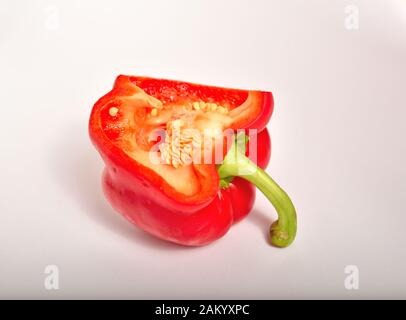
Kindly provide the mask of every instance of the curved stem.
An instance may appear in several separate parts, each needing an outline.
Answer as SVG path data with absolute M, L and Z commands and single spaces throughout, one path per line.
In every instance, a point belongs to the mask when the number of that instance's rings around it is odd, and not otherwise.
M 225 184 L 232 177 L 238 176 L 249 181 L 258 187 L 259 190 L 264 194 L 274 207 L 278 215 L 278 220 L 273 223 L 270 228 L 270 238 L 273 245 L 280 247 L 287 247 L 292 243 L 296 235 L 297 224 L 296 219 L 296 212 L 293 203 L 287 194 L 265 171 L 260 168 L 247 157 L 245 155 L 245 148 L 247 137 L 243 134 L 238 134 L 234 143 L 221 165 L 219 166 L 218 171 L 220 178 Z

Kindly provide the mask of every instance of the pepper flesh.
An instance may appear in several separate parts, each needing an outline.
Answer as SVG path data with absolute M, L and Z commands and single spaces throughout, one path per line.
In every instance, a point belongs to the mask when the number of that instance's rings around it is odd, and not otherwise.
M 270 92 L 238 90 L 199 85 L 177 81 L 128 76 L 119 76 L 112 90 L 94 104 L 89 123 L 89 133 L 92 141 L 100 153 L 106 165 L 103 176 L 103 188 L 107 198 L 114 208 L 130 221 L 144 230 L 162 239 L 185 245 L 195 246 L 208 244 L 224 235 L 232 224 L 242 219 L 251 211 L 255 197 L 255 187 L 247 180 L 237 177 L 227 184 L 227 188 L 220 188 L 220 178 L 215 164 L 191 164 L 177 169 L 165 164 L 153 165 L 147 161 L 143 155 L 151 145 L 146 138 L 151 131 L 160 126 L 160 114 L 170 113 L 173 117 L 173 109 L 180 107 L 191 106 L 198 101 L 227 108 L 227 112 L 233 118 L 231 123 L 226 124 L 232 129 L 255 129 L 259 132 L 257 138 L 257 165 L 264 169 L 269 162 L 270 152 L 270 139 L 266 127 L 273 110 L 273 98 Z M 182 170 L 189 170 L 190 174 L 184 174 Z

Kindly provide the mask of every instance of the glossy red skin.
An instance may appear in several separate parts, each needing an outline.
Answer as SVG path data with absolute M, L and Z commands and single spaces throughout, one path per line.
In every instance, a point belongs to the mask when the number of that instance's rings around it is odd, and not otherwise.
M 161 188 L 154 179 L 147 179 L 145 172 L 145 167 L 134 166 L 125 154 L 107 141 L 100 128 L 96 127 L 91 117 L 89 129 L 91 139 L 101 154 L 106 165 L 102 181 L 104 193 L 113 207 L 131 222 L 149 233 L 161 239 L 188 246 L 199 246 L 208 244 L 222 237 L 229 229 L 232 224 L 244 218 L 252 209 L 255 199 L 255 187 L 250 183 L 240 178 L 235 178 L 227 189 L 220 189 L 218 185 L 218 175 L 213 178 L 214 197 L 204 201 L 188 202 L 183 202 L 176 198 L 172 198 L 163 192 Z M 270 141 L 268 131 L 263 129 L 270 117 L 273 109 L 273 99 L 268 99 L 260 115 L 265 118 L 252 121 L 248 124 L 250 128 L 257 128 L 259 132 L 258 139 L 257 161 L 260 167 L 265 168 L 269 162 L 270 154 Z M 104 103 L 109 94 L 95 104 L 92 116 L 97 115 L 97 108 L 102 107 L 100 102 Z M 271 93 L 266 93 L 267 97 L 272 97 Z

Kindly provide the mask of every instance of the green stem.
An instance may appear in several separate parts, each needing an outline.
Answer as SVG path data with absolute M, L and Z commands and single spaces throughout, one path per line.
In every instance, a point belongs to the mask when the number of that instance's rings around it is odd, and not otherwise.
M 270 238 L 273 245 L 280 247 L 287 247 L 292 243 L 295 237 L 297 225 L 296 218 L 296 212 L 293 204 L 289 197 L 283 189 L 264 171 L 260 168 L 247 157 L 245 155 L 245 149 L 247 138 L 243 133 L 237 135 L 234 143 L 223 162 L 218 168 L 218 172 L 224 187 L 230 180 L 230 178 L 237 176 L 247 180 L 257 186 L 260 191 L 264 194 L 274 207 L 278 215 L 278 220 L 273 223 L 270 228 Z

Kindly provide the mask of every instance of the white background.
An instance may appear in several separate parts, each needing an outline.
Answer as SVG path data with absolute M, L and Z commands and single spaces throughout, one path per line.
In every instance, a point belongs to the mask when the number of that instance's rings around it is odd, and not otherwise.
M 397 298 L 406 298 L 406 209 L 406 149 L 405 145 L 406 91 L 406 0 L 359 1 L 319 0 L 231 1 L 28 1 L 0 0 L 0 104 L 1 108 L 0 249 L 0 298 Z M 110 89 L 116 76 L 121 73 L 169 78 L 224 86 L 271 90 L 275 97 L 275 111 L 269 126 L 273 143 L 272 158 L 268 171 L 290 194 L 297 208 L 299 228 L 296 242 L 288 249 L 272 248 L 265 239 L 269 225 L 276 217 L 272 207 L 259 194 L 253 213 L 220 240 L 206 247 L 190 249 L 157 240 L 136 229 L 113 211 L 102 195 L 100 181 L 103 163 L 87 136 L 87 121 L 93 103 Z M 44 268 L 51 263 L 59 266 L 60 290 L 49 291 L 44 288 Z M 359 290 L 345 290 L 345 265 L 356 265 L 360 272 Z M 345 29 L 346 6 L 353 4 L 359 8 L 359 30 Z

